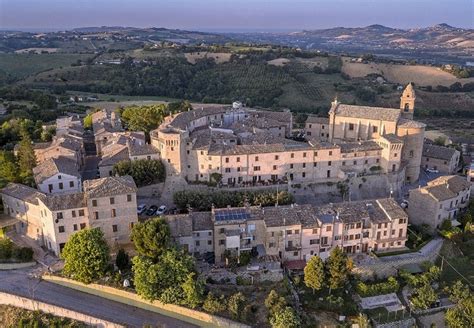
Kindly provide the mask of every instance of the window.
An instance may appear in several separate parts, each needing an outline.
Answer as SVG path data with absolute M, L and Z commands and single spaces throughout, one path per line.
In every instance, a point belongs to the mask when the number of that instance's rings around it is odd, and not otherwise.
M 349 123 L 349 130 L 352 131 L 354 130 L 354 124 L 353 123 Z
M 72 213 L 72 217 L 75 218 L 76 216 L 76 211 L 74 210 L 70 213 Z
M 271 248 L 275 247 L 275 243 L 274 242 L 270 242 L 269 245 L 270 249 Z
M 353 165 L 357 165 L 357 160 L 354 160 L 353 163 Z
M 399 229 L 399 238 L 403 237 L 403 229 Z
M 63 188 L 63 184 L 61 181 L 59 184 L 59 189 L 62 190 Z
M 303 152 L 303 158 L 306 158 L 307 153 L 305 152 Z
M 273 170 L 277 170 L 277 165 L 273 165 Z
M 332 231 L 332 226 L 328 225 L 327 227 L 326 225 L 326 232 L 328 232 Z
M 116 209 L 112 209 L 111 212 L 111 217 L 116 217 Z
M 221 239 L 220 241 L 219 239 L 219 245 L 225 245 L 225 239 Z
M 395 235 L 395 232 L 397 232 L 393 229 L 392 228 L 391 235 Z
M 397 157 L 399 155 L 396 153 L 394 153 L 394 157 Z
M 112 228 L 113 232 L 117 232 L 118 230 L 118 226 L 116 225 L 112 225 Z
M 81 223 L 80 226 L 80 228 L 81 230 L 86 228 L 86 224 L 85 223 Z
M 127 197 L 127 202 L 131 202 L 132 200 L 132 195 L 128 194 Z
M 356 240 L 360 239 L 360 234 L 356 234 L 355 237 Z
M 314 245 L 319 244 L 319 239 L 311 239 L 310 241 L 310 245 Z
M 413 158 L 414 157 L 414 153 L 413 150 L 410 150 L 409 155 L 410 158 Z
M 385 229 L 383 232 L 383 236 L 387 236 L 387 232 Z
M 293 252 L 293 254 L 294 256 L 298 256 L 299 253 L 300 252 L 297 251 Z
M 329 151 L 329 156 L 332 156 L 333 154 L 333 152 L 331 151 Z
M 58 179 L 62 179 L 62 176 L 60 175 L 58 175 Z
M 232 172 L 231 171 L 231 168 L 225 168 L 225 172 L 228 173 Z
M 65 231 L 65 227 L 63 226 L 59 226 L 58 229 L 59 233 L 64 233 Z
M 303 163 L 302 166 L 304 168 L 306 168 L 306 163 Z
M 372 131 L 373 129 L 373 133 L 377 133 L 378 131 L 378 127 L 374 126 L 373 127 Z
M 306 173 L 304 171 L 302 174 L 302 178 L 305 178 L 306 177 Z
M 74 187 L 74 181 L 70 181 L 69 183 L 69 187 L 72 188 Z
M 292 233 L 292 230 L 286 230 L 286 234 L 289 235 L 293 234 Z
M 200 246 L 200 241 L 195 241 L 195 246 L 199 246 L 198 247 Z
M 332 166 L 332 161 L 328 161 L 328 166 Z
M 258 162 L 259 161 L 259 157 L 257 156 L 255 156 L 255 161 Z
M 115 204 L 115 200 L 112 196 L 110 199 L 110 203 L 111 205 Z
M 48 189 L 50 193 L 53 189 L 53 185 L 52 184 L 48 184 Z
M 297 234 L 301 233 L 300 232 L 299 228 L 298 230 L 297 228 L 294 233 Z
M 207 244 L 210 245 L 212 245 L 212 240 L 208 240 Z
M 240 162 L 240 157 L 237 157 L 236 160 L 236 162 Z
M 225 228 L 220 228 L 220 234 L 224 234 L 225 232 Z
M 346 164 L 346 162 L 344 160 L 342 163 L 342 166 L 345 166 Z
M 212 164 L 209 164 L 208 167 L 211 171 L 212 168 Z
M 357 227 L 358 229 L 361 228 L 362 225 L 359 221 L 356 225 L 356 229 Z
M 293 169 L 294 167 L 294 165 L 292 164 L 290 164 L 290 169 Z
M 212 232 L 210 230 L 208 233 L 208 236 L 212 236 Z
M 93 207 L 97 207 L 97 200 L 93 199 L 95 200 L 92 200 L 92 205 Z
M 318 229 L 317 228 L 313 228 L 312 230 L 312 234 L 317 234 L 318 233 Z
M 294 153 L 291 153 L 290 157 L 293 158 L 294 158 Z
M 254 166 L 254 171 L 260 171 L 260 166 Z
M 349 238 L 349 240 L 353 240 L 354 239 L 354 235 L 350 235 Z
M 227 158 L 229 157 L 225 158 L 225 162 L 228 163 L 229 163 L 229 158 Z
M 364 160 L 366 161 L 363 163 L 368 164 L 368 160 Z
M 99 218 L 99 213 L 98 212 L 94 212 L 94 216 L 95 220 L 98 220 Z
M 327 177 L 329 178 L 331 175 L 331 171 L 329 170 L 327 170 Z
M 79 215 L 80 216 L 82 216 L 80 217 L 84 216 L 84 209 L 83 211 L 82 209 L 78 211 Z
M 316 150 L 314 153 L 314 157 L 317 157 L 318 156 L 318 152 Z
M 63 213 L 62 212 L 58 212 L 57 215 L 56 214 L 58 220 L 63 219 Z
M 275 160 L 279 160 L 279 155 L 275 155 Z
M 74 224 L 73 226 L 73 230 L 76 231 L 78 230 L 78 228 L 77 224 Z
M 321 245 L 328 245 L 328 237 L 322 237 L 321 240 Z M 320 251 L 323 252 L 323 250 Z

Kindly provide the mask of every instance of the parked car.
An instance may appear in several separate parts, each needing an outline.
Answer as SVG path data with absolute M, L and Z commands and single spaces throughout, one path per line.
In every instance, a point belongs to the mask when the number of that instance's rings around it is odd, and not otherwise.
M 144 204 L 140 204 L 137 208 L 137 213 L 138 215 L 142 215 L 147 209 L 146 205 Z
M 431 169 L 430 168 L 426 169 L 426 172 L 431 173 L 439 173 L 439 170 L 435 169 Z
M 167 207 L 165 205 L 161 205 L 156 212 L 156 215 L 163 215 L 165 212 Z
M 155 205 L 151 205 L 153 206 L 150 206 L 146 212 L 146 215 L 151 216 L 155 215 L 157 210 L 158 210 L 158 207 Z

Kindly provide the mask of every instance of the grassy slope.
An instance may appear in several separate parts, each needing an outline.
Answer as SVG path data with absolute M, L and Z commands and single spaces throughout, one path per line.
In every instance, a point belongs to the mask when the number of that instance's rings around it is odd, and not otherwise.
M 23 326 L 28 327 L 58 327 L 81 328 L 88 327 L 84 324 L 83 323 L 65 318 L 56 317 L 52 315 L 41 312 L 34 311 L 30 311 L 15 307 L 12 306 L 0 305 L 0 323 L 1 327 L 19 327 L 19 323 L 23 321 Z
M 0 54 L 0 70 L 17 77 L 23 78 L 46 70 L 69 66 L 73 63 L 75 63 L 78 59 L 85 60 L 93 55 L 81 54 L 16 54 L 9 53 L 5 54 Z

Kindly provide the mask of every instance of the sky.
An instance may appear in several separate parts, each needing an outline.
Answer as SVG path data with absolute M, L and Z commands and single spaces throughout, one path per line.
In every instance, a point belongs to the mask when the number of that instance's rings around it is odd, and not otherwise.
M 380 24 L 391 27 L 406 28 L 424 27 L 442 23 L 465 28 L 474 28 L 474 0 L 469 0 L 0 0 L 0 29 L 28 29 L 49 30 L 91 26 L 115 26 L 160 27 L 207 31 L 285 31 L 327 28 L 339 26 L 352 27 Z

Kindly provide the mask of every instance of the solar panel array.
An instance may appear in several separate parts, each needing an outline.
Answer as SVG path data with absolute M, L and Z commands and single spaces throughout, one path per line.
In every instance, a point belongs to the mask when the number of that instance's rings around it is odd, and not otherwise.
M 220 209 L 215 211 L 215 220 L 218 221 L 242 220 L 245 220 L 250 219 L 250 213 L 249 213 L 244 209 Z

